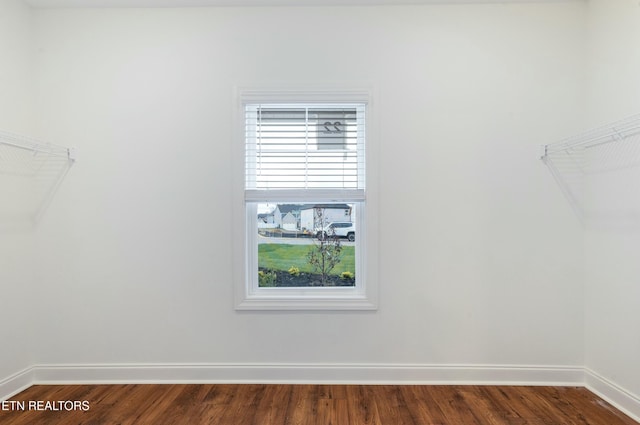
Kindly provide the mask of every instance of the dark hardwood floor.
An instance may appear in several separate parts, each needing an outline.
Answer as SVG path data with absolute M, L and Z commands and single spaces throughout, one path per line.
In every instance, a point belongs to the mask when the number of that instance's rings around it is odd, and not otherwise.
M 567 424 L 596 425 L 627 425 L 638 424 L 584 388 L 566 387 L 472 386 L 420 386 L 302 385 L 97 385 L 33 386 L 0 405 L 0 425 L 78 425 L 82 424 L 109 425 L 127 424 L 146 425 L 212 424 L 229 425 L 281 425 L 285 424 L 308 425 L 363 425 L 367 424 L 394 425 L 409 424 L 432 425 L 444 424 L 451 425 L 483 424 L 498 425 L 562 425 Z

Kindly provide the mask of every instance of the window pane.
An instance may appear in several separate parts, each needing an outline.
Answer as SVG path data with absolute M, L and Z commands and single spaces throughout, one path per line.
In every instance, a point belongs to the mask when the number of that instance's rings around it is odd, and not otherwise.
M 353 287 L 356 283 L 356 223 L 355 204 L 341 203 L 311 203 L 301 204 L 279 203 L 261 204 L 257 207 L 258 249 L 258 287 Z

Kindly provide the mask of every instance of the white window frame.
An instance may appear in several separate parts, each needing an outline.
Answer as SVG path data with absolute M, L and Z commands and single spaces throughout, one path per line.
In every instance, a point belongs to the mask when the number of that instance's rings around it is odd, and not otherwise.
M 236 88 L 235 105 L 233 148 L 234 180 L 233 189 L 234 211 L 233 232 L 234 236 L 233 257 L 235 296 L 235 309 L 240 310 L 374 310 L 378 308 L 378 262 L 377 203 L 374 165 L 377 158 L 374 141 L 375 130 L 371 89 L 350 88 L 324 89 L 270 89 Z M 365 104 L 366 159 L 365 172 L 367 180 L 364 200 L 356 203 L 356 221 L 358 228 L 356 243 L 356 283 L 354 287 L 259 288 L 257 282 L 257 200 L 253 199 L 249 203 L 245 198 L 245 106 L 251 104 L 340 104 L 356 103 Z M 287 191 L 277 200 L 284 203 L 329 202 L 345 202 L 332 198 L 332 191 L 317 191 L 312 200 L 305 194 L 298 194 Z

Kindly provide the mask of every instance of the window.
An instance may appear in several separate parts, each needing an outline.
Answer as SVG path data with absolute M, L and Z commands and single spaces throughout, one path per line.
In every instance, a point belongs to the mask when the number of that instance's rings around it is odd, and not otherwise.
M 347 101 L 340 95 L 332 102 L 328 93 L 324 93 L 320 102 L 314 94 L 295 93 L 294 99 L 280 100 L 281 96 L 263 93 L 245 92 L 240 97 L 241 132 L 244 172 L 243 186 L 244 229 L 242 285 L 238 285 L 236 307 L 241 309 L 372 309 L 376 307 L 374 292 L 367 277 L 366 214 L 368 208 L 366 180 L 367 119 L 369 98 L 360 94 Z

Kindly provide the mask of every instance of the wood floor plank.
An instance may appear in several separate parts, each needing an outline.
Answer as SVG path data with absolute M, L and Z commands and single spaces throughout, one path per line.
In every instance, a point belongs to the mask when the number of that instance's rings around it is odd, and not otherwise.
M 265 390 L 260 400 L 256 406 L 256 410 L 254 420 L 255 423 L 264 423 L 269 424 L 274 423 L 284 423 L 285 421 L 286 407 L 282 401 L 288 399 L 290 390 L 289 386 L 283 385 L 272 385 L 270 386 L 265 386 Z
M 415 410 L 416 420 L 417 423 L 434 425 L 443 425 L 446 423 L 444 414 L 438 405 L 431 399 L 426 386 L 409 385 L 401 387 L 404 397 L 408 406 L 413 406 L 413 410 Z
M 639 425 L 635 421 L 584 388 L 567 387 L 486 386 L 302 385 L 103 385 L 33 386 L 9 400 L 0 411 L 0 425 L 199 425 L 390 425 Z M 29 408 L 64 401 L 69 402 L 88 402 L 89 410 Z M 11 403 L 20 408 L 6 409 Z
M 365 425 L 373 425 L 381 423 L 377 406 L 373 401 L 373 395 L 372 386 L 352 385 L 345 388 L 348 406 L 349 420 L 347 423 Z
M 317 386 L 307 385 L 297 385 L 292 387 L 292 390 L 287 404 L 287 408 L 284 425 L 314 425 L 316 415 L 317 407 Z
M 445 423 L 459 423 L 467 425 L 480 425 L 480 422 L 477 421 L 470 407 L 465 402 L 459 391 L 460 386 L 437 386 L 433 387 L 427 387 L 426 391 L 429 397 L 439 407 L 442 412 Z
M 520 402 L 519 397 L 510 396 L 504 387 L 487 386 L 482 388 L 483 394 L 491 403 L 491 405 L 500 410 L 504 416 L 506 422 L 513 425 L 519 425 L 530 424 L 536 422 L 540 422 L 530 410 L 524 404 Z

